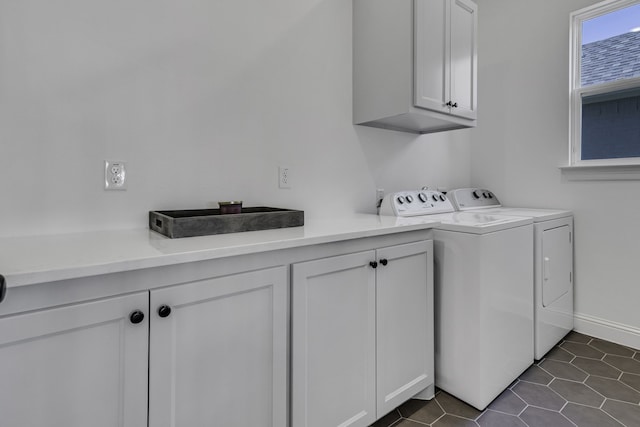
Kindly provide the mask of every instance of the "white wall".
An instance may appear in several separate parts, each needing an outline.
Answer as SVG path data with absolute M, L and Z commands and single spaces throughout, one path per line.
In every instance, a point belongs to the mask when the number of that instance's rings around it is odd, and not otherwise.
M 577 326 L 584 331 L 640 347 L 640 261 L 640 227 L 637 220 L 640 209 L 640 181 L 568 181 L 557 167 L 568 164 L 569 13 L 597 2 L 593 0 L 543 0 L 534 2 L 521 0 L 479 0 L 479 125 L 472 133 L 471 156 L 471 180 L 476 185 L 494 189 L 505 204 L 542 207 L 560 207 L 572 209 L 575 214 L 575 269 Z
M 473 184 L 492 188 L 509 204 L 573 208 L 576 215 L 576 309 L 582 318 L 598 318 L 640 329 L 640 266 L 638 262 L 640 231 L 635 218 L 640 206 L 640 182 L 568 182 L 557 168 L 567 162 L 568 12 L 592 4 L 594 0 L 538 1 L 479 0 L 479 125 L 478 129 L 419 136 L 351 125 L 351 2 L 347 0 L 179 0 L 25 0 L 0 4 L 0 236 L 146 227 L 147 210 L 214 207 L 218 200 L 243 199 L 247 205 L 265 205 L 305 209 L 308 219 L 340 211 L 372 211 L 375 187 L 391 191 L 423 186 L 450 188 Z M 125 192 L 106 192 L 102 189 L 103 159 L 126 160 L 129 165 L 129 189 Z M 292 167 L 293 189 L 277 189 L 277 165 Z M 625 207 L 611 215 L 611 207 L 624 197 Z
M 109 0 L 38 0 L 0 1 L 0 11 L 0 236 L 146 227 L 148 210 L 215 207 L 218 200 L 243 199 L 246 205 L 263 205 L 304 209 L 309 219 L 338 211 L 374 211 L 375 187 L 397 190 L 425 185 L 449 187 L 469 184 L 469 131 L 417 137 L 412 135 L 351 125 L 351 41 L 352 15 L 350 0 Z M 128 191 L 105 192 L 102 185 L 104 159 L 128 161 Z M 292 169 L 293 189 L 277 189 L 277 165 L 286 165 Z

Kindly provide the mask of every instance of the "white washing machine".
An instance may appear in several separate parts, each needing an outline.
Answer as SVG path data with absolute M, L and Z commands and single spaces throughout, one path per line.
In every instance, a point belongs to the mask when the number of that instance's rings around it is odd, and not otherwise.
M 527 217 L 533 218 L 534 224 L 534 358 L 539 360 L 574 327 L 573 255 L 573 216 L 571 211 L 550 209 L 535 209 L 502 207 L 497 197 L 490 190 L 475 188 L 465 188 L 451 191 L 447 194 L 458 211 L 491 213 Z
M 533 222 L 531 218 L 503 216 L 491 213 L 457 212 L 445 194 L 435 191 L 419 190 L 388 194 L 382 202 L 380 214 L 403 217 L 425 215 L 442 223 L 434 229 L 435 294 L 435 385 L 478 409 L 483 409 L 533 363 L 533 269 L 531 261 L 533 254 Z

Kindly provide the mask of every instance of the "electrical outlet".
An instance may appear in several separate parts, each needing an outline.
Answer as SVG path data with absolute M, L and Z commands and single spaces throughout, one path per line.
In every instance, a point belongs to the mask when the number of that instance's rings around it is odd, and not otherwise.
M 126 190 L 127 186 L 126 175 L 126 163 L 122 161 L 115 161 L 105 160 L 105 165 L 104 186 L 105 190 Z
M 290 189 L 291 187 L 291 169 L 288 167 L 283 166 L 279 166 L 278 170 L 279 172 L 279 177 L 278 184 L 279 188 L 284 189 Z

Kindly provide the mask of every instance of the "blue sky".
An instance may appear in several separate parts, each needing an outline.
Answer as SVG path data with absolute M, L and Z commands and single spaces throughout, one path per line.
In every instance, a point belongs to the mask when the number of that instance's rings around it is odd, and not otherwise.
M 585 44 L 615 36 L 629 31 L 634 28 L 640 28 L 640 4 L 622 9 L 584 22 L 582 32 L 582 43 Z

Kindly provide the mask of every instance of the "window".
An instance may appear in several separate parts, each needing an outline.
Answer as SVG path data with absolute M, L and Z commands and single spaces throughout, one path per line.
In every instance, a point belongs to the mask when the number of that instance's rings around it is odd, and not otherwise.
M 570 166 L 640 165 L 640 0 L 608 0 L 571 14 L 571 43 Z

